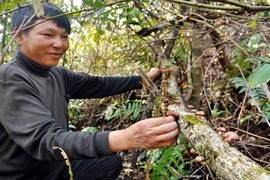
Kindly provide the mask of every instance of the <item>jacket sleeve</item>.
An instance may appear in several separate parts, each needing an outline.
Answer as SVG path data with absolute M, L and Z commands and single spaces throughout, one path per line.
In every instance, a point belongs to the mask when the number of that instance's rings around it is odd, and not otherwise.
M 72 98 L 99 98 L 117 94 L 127 92 L 131 90 L 138 89 L 142 88 L 141 77 L 139 76 L 91 76 L 87 74 L 83 73 L 75 73 L 69 70 L 63 69 L 62 70 L 62 71 L 64 78 L 67 91 L 69 94 L 71 99 Z
M 109 149 L 108 140 L 108 136 L 109 132 L 88 133 L 80 132 L 70 132 L 60 127 L 52 117 L 51 111 L 45 107 L 42 103 L 38 93 L 31 85 L 25 77 L 19 74 L 14 74 L 11 76 L 7 75 L 4 79 L 0 79 L 0 100 L 1 104 L 0 113 L 0 122 L 5 129 L 9 139 L 6 142 L 13 142 L 9 144 L 10 148 L 8 154 L 18 155 L 23 151 L 35 158 L 41 160 L 61 160 L 63 159 L 59 152 L 54 150 L 54 146 L 61 147 L 68 155 L 70 159 L 95 158 L 112 154 Z M 21 148 L 17 148 L 18 145 Z

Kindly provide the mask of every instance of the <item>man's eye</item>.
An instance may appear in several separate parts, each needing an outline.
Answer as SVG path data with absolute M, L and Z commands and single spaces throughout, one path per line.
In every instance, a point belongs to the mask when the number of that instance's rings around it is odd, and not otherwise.
M 42 34 L 47 37 L 51 37 L 53 35 L 51 34 Z

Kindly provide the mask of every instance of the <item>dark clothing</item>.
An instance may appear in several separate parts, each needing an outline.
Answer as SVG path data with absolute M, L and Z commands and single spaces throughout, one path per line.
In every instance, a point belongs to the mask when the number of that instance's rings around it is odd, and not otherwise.
M 0 100 L 1 104 L 0 109 L 0 180 L 11 179 L 49 179 L 54 179 L 58 176 L 65 166 L 63 158 L 59 152 L 54 150 L 54 146 L 62 148 L 66 153 L 70 160 L 76 160 L 94 158 L 99 158 L 103 156 L 108 156 L 114 154 L 109 150 L 108 137 L 109 132 L 85 133 L 87 132 L 68 132 L 68 101 L 71 99 L 95 98 L 104 97 L 128 91 L 134 89 L 141 88 L 141 79 L 139 76 L 121 77 L 102 77 L 92 76 L 82 73 L 75 73 L 59 66 L 50 68 L 45 68 L 40 66 L 32 61 L 20 52 L 19 52 L 14 60 L 9 63 L 0 66 Z
M 116 155 L 114 156 L 106 156 L 99 159 L 95 159 L 79 160 L 71 162 L 72 170 L 74 179 L 77 180 L 98 180 L 103 179 L 101 180 L 108 179 L 116 179 L 119 175 L 121 171 L 122 167 L 122 160 L 121 156 Z M 56 179 L 59 180 L 69 180 L 70 178 L 67 165 L 64 169 L 63 174 L 59 174 L 61 175 Z

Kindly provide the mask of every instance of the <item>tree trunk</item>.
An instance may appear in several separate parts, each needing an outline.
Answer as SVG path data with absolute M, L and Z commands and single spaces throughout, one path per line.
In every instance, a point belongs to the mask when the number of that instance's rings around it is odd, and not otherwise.
M 3 31 L 1 44 L 0 55 L 0 65 L 3 64 L 4 54 L 6 52 L 4 52 L 6 41 L 7 21 L 7 16 L 4 16 L 2 20 Z
M 204 46 L 204 40 L 203 36 L 198 36 L 195 34 L 199 34 L 202 30 L 195 30 L 192 32 L 196 35 L 192 38 L 192 45 L 191 49 L 192 53 L 191 60 L 191 77 L 192 81 L 191 90 L 191 95 L 189 99 L 187 99 L 188 103 L 188 104 L 193 105 L 195 109 L 199 109 L 200 105 L 201 96 L 202 80 L 201 82 L 202 76 L 203 55 L 202 57 Z
M 221 137 L 209 126 L 207 124 L 204 119 L 196 116 L 195 115 L 184 110 L 179 106 L 174 104 L 168 106 L 168 110 L 176 112 L 179 116 L 178 122 L 180 127 L 181 132 L 188 140 L 192 144 L 199 154 L 205 157 L 207 162 L 211 168 L 221 180 L 270 180 L 270 171 L 266 170 L 255 162 L 248 158 L 235 148 L 231 147 L 228 143 L 223 141 Z

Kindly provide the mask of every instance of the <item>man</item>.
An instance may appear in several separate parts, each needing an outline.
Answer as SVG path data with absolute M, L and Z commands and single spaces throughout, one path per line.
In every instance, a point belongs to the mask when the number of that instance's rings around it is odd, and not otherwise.
M 0 113 L 0 180 L 6 180 L 21 179 L 25 180 L 58 179 L 69 179 L 69 173 L 63 157 L 58 149 L 63 149 L 71 162 L 75 180 L 88 179 L 116 179 L 121 170 L 122 159 L 114 153 L 118 151 L 136 148 L 157 148 L 172 145 L 176 140 L 179 132 L 173 116 L 154 118 L 143 120 L 132 125 L 126 129 L 108 132 L 68 132 L 68 126 L 67 109 L 69 100 L 79 98 L 100 98 L 135 89 L 141 88 L 143 83 L 140 76 L 116 77 L 100 77 L 79 73 L 75 73 L 57 65 L 61 57 L 69 48 L 68 36 L 71 30 L 69 22 L 66 16 L 59 17 L 43 21 L 47 18 L 63 14 L 61 10 L 53 4 L 46 2 L 42 5 L 46 14 L 42 17 L 33 16 L 35 10 L 30 6 L 24 7 L 14 12 L 12 19 L 13 29 L 16 34 L 16 41 L 19 46 L 19 51 L 12 61 L 0 66 L 0 100 L 1 104 Z M 149 78 L 153 79 L 161 73 L 158 70 L 148 73 Z M 28 24 L 23 26 L 24 21 Z

